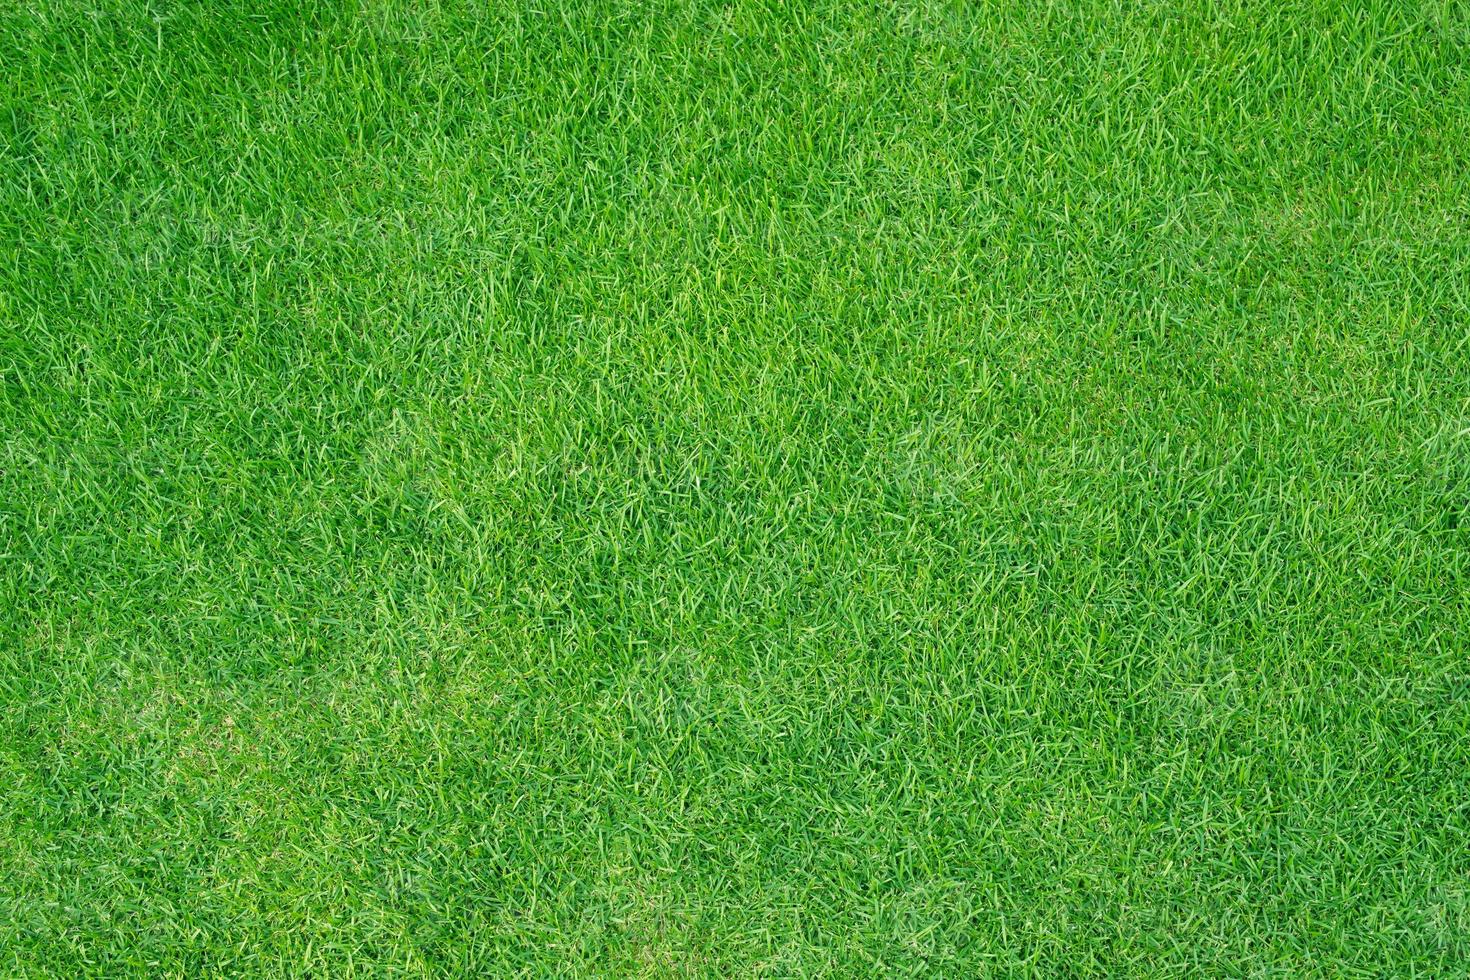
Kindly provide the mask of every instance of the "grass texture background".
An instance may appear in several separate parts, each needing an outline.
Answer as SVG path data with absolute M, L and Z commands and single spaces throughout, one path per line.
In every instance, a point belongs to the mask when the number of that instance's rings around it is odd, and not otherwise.
M 0 17 L 0 966 L 20 976 L 1445 976 L 1470 956 L 1470 16 L 1465 2 L 1121 2 L 363 0 L 10 0 Z

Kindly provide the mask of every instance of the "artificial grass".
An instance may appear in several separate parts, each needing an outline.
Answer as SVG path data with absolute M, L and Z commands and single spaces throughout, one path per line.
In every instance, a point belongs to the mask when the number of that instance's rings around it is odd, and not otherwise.
M 1079 3 L 169 2 L 20 0 L 0 14 L 0 969 L 21 976 L 398 975 L 738 976 L 1445 975 L 1470 958 L 1470 530 L 1470 15 L 1464 3 Z

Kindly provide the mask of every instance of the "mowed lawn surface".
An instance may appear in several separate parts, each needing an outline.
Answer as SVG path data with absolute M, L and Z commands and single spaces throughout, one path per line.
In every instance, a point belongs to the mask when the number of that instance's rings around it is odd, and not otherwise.
M 15 0 L 0 18 L 0 970 L 14 976 L 938 976 L 1455 975 L 1470 957 L 1470 19 L 1464 3 L 776 2 L 183 2 Z

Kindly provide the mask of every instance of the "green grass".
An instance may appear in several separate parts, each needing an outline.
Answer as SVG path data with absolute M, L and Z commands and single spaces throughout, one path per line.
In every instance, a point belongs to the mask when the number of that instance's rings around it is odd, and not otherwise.
M 1470 5 L 1446 2 L 678 2 L 10 0 L 0 17 L 0 974 L 21 976 L 1444 976 L 1470 960 Z

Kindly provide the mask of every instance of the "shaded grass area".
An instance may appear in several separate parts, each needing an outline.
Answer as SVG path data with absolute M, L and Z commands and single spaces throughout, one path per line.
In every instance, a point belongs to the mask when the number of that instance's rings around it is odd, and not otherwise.
M 1406 975 L 1457 972 L 1470 954 L 1470 609 L 1470 12 L 1463 3 L 775 3 L 67 3 L 16 3 L 0 13 L 0 965 L 22 975 Z

